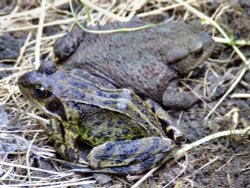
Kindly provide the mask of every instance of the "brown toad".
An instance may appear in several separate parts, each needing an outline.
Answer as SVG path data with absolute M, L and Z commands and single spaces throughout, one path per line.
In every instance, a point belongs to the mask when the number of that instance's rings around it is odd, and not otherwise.
M 198 99 L 188 92 L 176 92 L 177 86 L 180 75 L 185 75 L 198 66 L 210 55 L 213 49 L 214 45 L 212 38 L 209 34 L 201 30 L 200 25 L 196 24 L 187 24 L 180 22 L 168 22 L 149 28 L 136 31 L 122 32 L 118 32 L 106 34 L 95 34 L 84 31 L 78 27 L 56 42 L 54 50 L 56 55 L 59 59 L 59 63 L 67 69 L 81 68 L 93 75 L 104 79 L 110 82 L 118 88 L 130 88 L 140 95 L 154 100 L 163 104 L 166 108 L 177 109 L 185 109 L 191 107 Z M 138 27 L 146 24 L 139 20 L 134 20 L 128 23 L 111 23 L 104 26 L 97 26 L 92 29 L 99 30 L 103 30 L 125 28 Z

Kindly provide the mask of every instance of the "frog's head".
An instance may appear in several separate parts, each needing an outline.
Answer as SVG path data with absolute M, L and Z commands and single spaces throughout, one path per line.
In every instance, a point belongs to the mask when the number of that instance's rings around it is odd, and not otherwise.
M 51 116 L 61 121 L 65 121 L 67 118 L 65 110 L 65 106 L 63 100 L 62 102 L 59 95 L 58 97 L 60 87 L 56 79 L 64 79 L 65 75 L 61 74 L 53 74 L 57 71 L 55 67 L 52 63 L 49 63 L 44 66 L 42 66 L 37 70 L 28 72 L 21 76 L 18 80 L 18 85 L 20 90 L 26 99 L 39 109 L 46 113 L 46 114 Z
M 192 23 L 188 25 L 189 29 L 185 28 L 187 27 L 181 27 L 177 25 L 181 23 L 177 23 L 174 25 L 176 32 L 177 30 L 179 31 L 175 33 L 174 39 L 175 38 L 172 45 L 173 45 L 167 52 L 167 61 L 173 69 L 175 69 L 179 74 L 183 75 L 188 74 L 188 73 L 196 68 L 208 58 L 211 54 L 213 50 L 214 46 L 214 42 L 211 36 L 206 32 L 202 30 L 201 25 L 200 23 L 196 22 L 192 22 Z

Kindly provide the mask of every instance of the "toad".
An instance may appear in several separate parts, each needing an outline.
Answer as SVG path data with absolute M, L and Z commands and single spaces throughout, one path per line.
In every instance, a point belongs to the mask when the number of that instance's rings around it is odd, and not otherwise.
M 169 22 L 157 25 L 153 27 L 135 31 L 96 34 L 84 31 L 78 27 L 56 42 L 54 47 L 54 51 L 60 65 L 69 70 L 79 68 L 84 70 L 95 76 L 108 81 L 118 88 L 128 88 L 133 90 L 142 97 L 151 99 L 162 104 L 168 109 L 188 109 L 199 99 L 189 92 L 178 92 L 177 87 L 180 77 L 189 73 L 203 62 L 211 54 L 214 47 L 214 43 L 211 36 L 206 32 L 201 30 L 200 24 L 194 23 L 188 24 L 181 22 Z M 91 29 L 98 30 L 110 30 L 114 29 L 139 27 L 146 24 L 139 20 L 132 20 L 131 22 L 125 23 L 110 23 L 103 26 L 96 26 Z

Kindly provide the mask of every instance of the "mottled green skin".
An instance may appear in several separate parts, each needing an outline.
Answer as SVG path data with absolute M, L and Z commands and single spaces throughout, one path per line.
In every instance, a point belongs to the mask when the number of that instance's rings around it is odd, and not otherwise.
M 67 72 L 62 69 L 57 70 L 53 65 L 48 63 L 36 71 L 29 72 L 20 77 L 18 81 L 19 88 L 25 97 L 36 106 L 52 117 L 51 125 L 48 126 L 48 132 L 56 150 L 62 157 L 70 161 L 79 161 L 79 142 L 87 144 L 94 147 L 88 157 L 91 168 L 109 170 L 113 173 L 125 174 L 130 173 L 134 174 L 138 173 L 142 173 L 160 163 L 175 146 L 173 141 L 165 137 L 167 132 L 172 137 L 182 137 L 179 131 L 173 128 L 169 131 L 164 132 L 162 128 L 162 122 L 167 130 L 172 127 L 171 122 L 168 117 L 164 115 L 164 111 L 155 103 L 151 101 L 144 101 L 129 89 L 116 89 L 104 80 L 98 79 L 81 70 L 75 70 Z M 158 117 L 162 118 L 160 122 Z

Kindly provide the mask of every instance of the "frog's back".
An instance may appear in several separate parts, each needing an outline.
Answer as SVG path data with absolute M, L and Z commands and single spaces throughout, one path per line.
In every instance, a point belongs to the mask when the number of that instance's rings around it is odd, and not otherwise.
M 151 135 L 156 135 L 158 133 L 152 134 L 152 132 L 148 132 L 144 129 L 134 120 L 123 114 L 117 112 L 111 111 L 107 111 L 106 109 L 102 109 L 98 107 L 91 106 L 85 106 L 81 112 L 83 114 L 80 119 L 80 124 L 79 128 L 82 141 L 92 146 L 96 146 L 107 142 L 111 142 L 119 140 L 133 140 L 138 138 L 147 137 Z
M 131 140 L 143 137 L 164 135 L 160 123 L 155 115 L 135 93 L 128 89 L 124 89 L 106 88 L 106 82 L 99 82 L 89 75 L 85 78 L 81 77 L 84 74 L 79 75 L 76 70 L 71 73 L 61 70 L 57 70 L 57 72 L 48 76 L 46 80 L 44 79 L 43 85 L 50 84 L 45 88 L 53 88 L 54 95 L 64 103 L 67 116 L 73 118 L 77 125 L 79 124 L 76 129 L 80 128 L 81 139 L 93 146 L 95 146 L 107 142 L 126 139 Z M 57 84 L 51 83 L 51 80 L 57 80 Z M 61 87 L 65 85 L 68 87 Z

